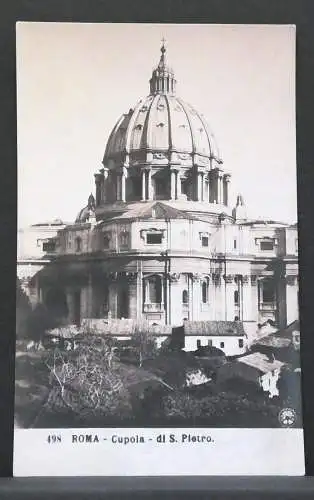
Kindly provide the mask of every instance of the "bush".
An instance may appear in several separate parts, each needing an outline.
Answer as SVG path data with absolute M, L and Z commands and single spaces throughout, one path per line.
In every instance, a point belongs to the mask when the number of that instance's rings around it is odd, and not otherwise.
M 274 404 L 270 404 L 269 401 L 252 401 L 243 396 L 226 392 L 215 394 L 210 394 L 199 399 L 193 394 L 185 392 L 175 392 L 164 397 L 162 402 L 164 417 L 177 423 L 196 424 L 205 424 L 209 426 L 226 427 L 275 427 L 279 426 L 278 417 L 279 408 Z
M 80 341 L 79 348 L 73 351 L 63 351 L 57 348 L 50 351 L 45 362 L 50 372 L 50 382 L 54 393 L 49 403 L 49 411 L 61 410 L 66 408 L 82 418 L 119 416 L 119 418 L 129 417 L 132 409 L 129 395 L 123 384 L 122 378 L 119 372 L 114 353 L 114 348 L 108 344 L 107 339 L 88 334 Z

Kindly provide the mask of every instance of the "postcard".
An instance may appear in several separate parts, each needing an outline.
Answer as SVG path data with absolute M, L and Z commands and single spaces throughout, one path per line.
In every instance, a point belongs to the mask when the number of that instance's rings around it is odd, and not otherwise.
M 304 475 L 304 459 L 301 390 L 296 173 L 295 76 L 295 26 L 283 25 L 103 24 L 19 22 L 16 28 L 17 42 L 18 222 L 14 476 Z

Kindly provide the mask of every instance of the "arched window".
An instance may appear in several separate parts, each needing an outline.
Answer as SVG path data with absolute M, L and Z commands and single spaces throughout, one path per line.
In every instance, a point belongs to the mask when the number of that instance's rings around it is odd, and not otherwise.
M 162 288 L 162 279 L 159 275 L 155 275 L 149 277 L 145 279 L 145 303 L 160 304 L 162 303 L 162 295 L 163 297 Z
M 122 231 L 120 234 L 120 246 L 123 247 L 128 247 L 129 243 L 129 233 L 126 231 Z
M 110 239 L 108 235 L 106 234 L 104 234 L 103 239 L 103 248 L 105 249 L 109 249 L 110 243 Z
M 237 289 L 235 292 L 234 290 L 234 304 L 237 305 L 239 304 L 239 293 Z
M 187 290 L 183 290 L 182 295 L 182 302 L 183 304 L 187 304 L 188 302 L 188 292 Z
M 82 248 L 82 239 L 79 237 L 78 236 L 75 240 L 75 246 L 76 252 L 81 252 Z
M 203 303 L 207 303 L 208 301 L 208 282 L 206 281 L 205 280 L 202 284 L 202 301 Z

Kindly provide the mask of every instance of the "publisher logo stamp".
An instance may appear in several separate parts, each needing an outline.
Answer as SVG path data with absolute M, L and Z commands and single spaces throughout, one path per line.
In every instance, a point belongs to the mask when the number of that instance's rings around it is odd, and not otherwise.
M 295 410 L 291 408 L 284 408 L 279 412 L 278 419 L 282 427 L 291 427 L 295 425 L 297 418 L 297 416 Z

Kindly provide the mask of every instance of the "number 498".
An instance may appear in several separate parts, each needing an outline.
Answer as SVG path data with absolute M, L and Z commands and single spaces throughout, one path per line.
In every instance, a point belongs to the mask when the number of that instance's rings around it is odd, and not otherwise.
M 61 443 L 61 435 L 56 435 L 52 434 L 54 435 L 49 435 L 47 439 L 47 442 L 50 444 Z

